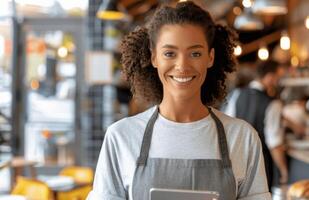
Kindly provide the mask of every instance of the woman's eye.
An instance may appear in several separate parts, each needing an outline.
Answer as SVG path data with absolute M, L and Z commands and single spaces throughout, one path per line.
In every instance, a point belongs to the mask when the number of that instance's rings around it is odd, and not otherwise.
M 199 52 L 192 52 L 191 55 L 193 57 L 200 57 L 201 55 L 201 53 Z
M 166 57 L 174 57 L 175 55 L 175 53 L 173 52 L 165 52 L 164 55 Z

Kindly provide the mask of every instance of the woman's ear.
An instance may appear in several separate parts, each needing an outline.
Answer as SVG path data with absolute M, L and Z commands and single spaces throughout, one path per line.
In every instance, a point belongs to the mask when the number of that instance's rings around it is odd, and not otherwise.
M 215 52 L 214 48 L 211 48 L 209 55 L 209 59 L 208 68 L 211 68 L 213 66 L 215 57 Z
M 154 50 L 151 50 L 151 62 L 154 68 L 157 68 L 157 63 L 156 54 Z

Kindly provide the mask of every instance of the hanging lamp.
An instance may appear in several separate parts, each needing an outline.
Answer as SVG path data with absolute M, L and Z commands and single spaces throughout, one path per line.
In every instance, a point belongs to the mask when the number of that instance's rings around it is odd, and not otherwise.
M 119 10 L 118 5 L 118 0 L 103 0 L 103 1 L 100 6 L 96 14 L 97 18 L 104 20 L 122 20 L 126 18 L 126 14 L 123 12 Z
M 255 0 L 252 6 L 252 9 L 253 13 L 257 14 L 272 15 L 282 15 L 287 14 L 288 11 L 287 6 L 285 0 Z
M 235 19 L 234 23 L 234 27 L 239 30 L 250 31 L 262 30 L 264 27 L 264 25 L 262 21 L 256 16 L 252 14 L 250 9 L 246 8 L 245 9 L 243 13 L 242 11 L 242 14 L 237 16 Z

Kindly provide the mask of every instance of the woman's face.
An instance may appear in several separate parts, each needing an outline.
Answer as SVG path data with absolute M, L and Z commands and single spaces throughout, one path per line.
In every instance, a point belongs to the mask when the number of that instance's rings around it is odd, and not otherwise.
M 200 89 L 206 77 L 207 69 L 213 65 L 214 57 L 214 49 L 209 50 L 208 44 L 202 28 L 195 25 L 183 24 L 185 25 L 165 25 L 161 28 L 157 38 L 156 45 L 152 52 L 152 63 L 155 68 L 157 68 L 159 77 L 163 85 L 164 98 L 168 97 L 185 99 L 200 98 Z

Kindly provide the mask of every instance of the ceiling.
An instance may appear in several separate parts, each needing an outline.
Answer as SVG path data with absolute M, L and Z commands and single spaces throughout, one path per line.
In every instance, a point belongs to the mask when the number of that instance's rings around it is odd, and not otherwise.
M 129 15 L 133 17 L 133 21 L 138 21 L 142 20 L 148 15 L 154 11 L 156 7 L 162 3 L 169 3 L 178 2 L 175 0 L 120 0 L 120 4 L 126 9 Z M 233 4 L 237 1 L 233 0 L 192 0 L 195 2 L 208 10 L 211 10 L 213 16 L 216 18 L 224 15 L 226 11 L 227 11 L 232 8 Z
M 266 38 L 268 43 L 277 43 L 280 38 L 280 31 L 287 27 L 287 19 L 288 15 L 278 16 L 259 16 L 264 23 L 265 27 L 262 31 L 238 31 L 240 43 L 248 45 L 245 46 L 243 59 L 256 59 L 255 52 L 259 47 L 257 43 Z M 192 0 L 197 4 L 210 11 L 213 17 L 218 21 L 222 21 L 231 27 L 233 27 L 234 20 L 236 16 L 233 11 L 233 8 L 236 6 L 242 8 L 242 0 Z M 120 0 L 120 4 L 127 10 L 128 14 L 132 17 L 134 24 L 139 24 L 144 22 L 145 17 L 149 15 L 154 11 L 156 7 L 162 3 L 172 3 L 178 1 L 172 0 Z M 290 12 L 297 4 L 298 0 L 286 0 L 288 8 Z

